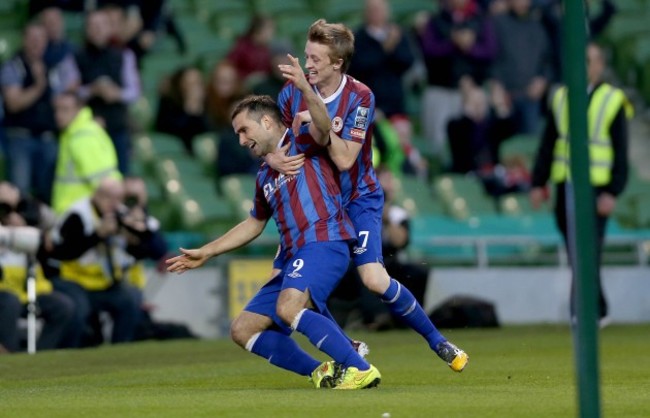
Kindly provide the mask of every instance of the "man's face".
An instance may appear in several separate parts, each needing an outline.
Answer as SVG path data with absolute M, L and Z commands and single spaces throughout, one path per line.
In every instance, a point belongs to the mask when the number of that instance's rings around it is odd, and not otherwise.
M 68 95 L 63 95 L 58 97 L 54 100 L 54 104 L 55 118 L 58 128 L 62 130 L 69 126 L 74 119 L 77 115 L 79 110 L 78 104 L 76 100 Z
M 105 187 L 98 189 L 93 199 L 95 204 L 101 215 L 105 215 L 113 213 L 116 213 L 121 206 L 124 198 L 124 189 L 121 182 L 116 182 L 109 187 Z
M 29 59 L 39 59 L 43 57 L 47 44 L 47 35 L 44 28 L 41 26 L 29 26 L 24 34 L 23 41 L 25 53 Z
M 601 50 L 597 47 L 593 45 L 589 45 L 587 49 L 587 74 L 588 80 L 590 84 L 594 84 L 601 80 L 605 68 L 605 64 L 603 54 Z
M 93 12 L 87 17 L 86 26 L 86 38 L 94 46 L 101 48 L 105 46 L 109 43 L 112 32 L 111 26 L 107 14 L 103 12 Z
M 232 121 L 233 128 L 238 136 L 240 146 L 247 148 L 256 156 L 260 157 L 265 155 L 272 151 L 272 133 L 270 129 L 268 118 L 264 115 L 259 123 L 249 117 L 248 111 L 242 111 Z
M 341 73 L 340 68 L 340 64 L 333 63 L 330 57 L 330 50 L 329 46 L 323 44 L 307 41 L 305 49 L 305 66 L 308 71 L 307 79 L 311 85 L 319 85 L 327 83 L 331 78 L 336 76 Z M 339 69 L 334 69 L 335 64 Z
M 389 19 L 389 8 L 386 0 L 366 0 L 366 23 L 373 26 L 382 26 L 388 23 Z
M 43 11 L 41 17 L 42 23 L 46 30 L 48 38 L 51 40 L 62 40 L 64 33 L 64 23 L 62 15 L 60 10 L 56 8 L 48 8 Z

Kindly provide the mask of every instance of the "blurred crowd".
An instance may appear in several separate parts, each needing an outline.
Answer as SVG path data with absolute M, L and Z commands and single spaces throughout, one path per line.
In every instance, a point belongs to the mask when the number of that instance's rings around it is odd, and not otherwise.
M 11 352 L 20 349 L 15 319 L 26 313 L 25 277 L 33 270 L 38 286 L 38 305 L 44 322 L 39 348 L 82 347 L 97 334 L 99 312 L 112 316 L 112 342 L 132 341 L 142 317 L 143 259 L 159 260 L 167 251 L 158 221 L 148 214 L 145 181 L 130 175 L 134 163 L 130 158 L 133 129 L 128 109 L 143 96 L 141 67 L 148 54 L 155 54 L 159 36 L 172 36 L 180 54 L 187 49 L 184 39 L 165 0 L 76 0 L 29 1 L 30 20 L 22 30 L 22 44 L 17 53 L 0 65 L 0 88 L 2 105 L 0 139 L 5 157 L 7 182 L 0 184 L 0 224 L 5 228 L 32 226 L 42 231 L 38 249 L 32 255 L 2 248 L 0 255 L 3 277 L 0 283 L 0 348 Z M 348 73 L 368 85 L 375 94 L 377 109 L 374 143 L 376 164 L 396 178 L 408 175 L 429 179 L 433 163 L 441 163 L 445 170 L 489 176 L 503 165 L 499 146 L 514 135 L 539 133 L 547 96 L 561 79 L 561 0 L 432 0 L 438 7 L 416 14 L 408 28 L 394 22 L 388 0 L 366 0 L 362 26 L 355 28 L 355 53 Z M 218 135 L 217 176 L 256 172 L 258 162 L 238 144 L 230 123 L 231 106 L 248 93 L 276 96 L 285 82 L 277 68 L 290 54 L 301 57 L 301 47 L 279 37 L 274 16 L 256 15 L 222 60 L 207 72 L 197 65 L 183 65 L 159 82 L 156 112 L 152 129 L 177 137 L 189 155 L 195 155 L 194 138 L 208 131 Z M 601 0 L 597 14 L 588 22 L 592 38 L 602 32 L 616 10 L 611 0 Z M 67 37 L 63 13 L 84 13 L 84 41 L 76 46 Z M 394 210 L 385 217 L 399 225 L 407 225 L 401 212 Z M 413 270 L 424 290 L 422 272 Z M 392 247 L 402 249 L 409 239 Z M 421 103 L 408 102 L 415 96 Z

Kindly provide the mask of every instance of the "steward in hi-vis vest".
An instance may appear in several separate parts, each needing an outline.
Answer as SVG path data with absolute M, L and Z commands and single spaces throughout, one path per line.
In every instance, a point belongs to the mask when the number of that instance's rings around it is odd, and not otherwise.
M 101 180 L 108 177 L 120 180 L 121 176 L 119 171 L 115 148 L 111 139 L 106 132 L 93 118 L 92 110 L 88 107 L 83 107 L 78 98 L 71 94 L 63 94 L 55 99 L 55 108 L 57 123 L 61 132 L 59 139 L 59 146 L 52 197 L 52 207 L 57 215 L 61 215 L 77 201 L 92 195 Z
M 599 271 L 602 249 L 608 217 L 613 213 L 617 198 L 624 190 L 628 175 L 628 121 L 633 115 L 633 108 L 622 90 L 602 81 L 602 76 L 605 69 L 605 61 L 603 51 L 596 44 L 590 44 L 587 48 L 588 98 L 587 121 L 590 182 L 594 189 L 595 226 L 598 239 L 597 262 L 597 285 L 599 296 L 599 312 L 602 327 L 607 321 L 608 307 L 602 291 Z M 536 158 L 532 176 L 531 205 L 536 209 L 546 198 L 545 185 L 549 180 L 556 185 L 555 217 L 570 255 L 572 250 L 568 244 L 567 192 L 572 186 L 570 171 L 569 118 L 567 88 L 563 86 L 556 90 L 551 96 L 546 128 L 543 135 Z M 571 301 L 571 315 L 575 315 L 573 295 Z

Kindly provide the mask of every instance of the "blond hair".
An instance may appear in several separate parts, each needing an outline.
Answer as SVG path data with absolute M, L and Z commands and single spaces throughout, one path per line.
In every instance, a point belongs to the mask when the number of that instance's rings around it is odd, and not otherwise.
M 354 52 L 354 34 L 348 27 L 341 23 L 329 23 L 324 19 L 319 19 L 311 25 L 308 34 L 308 41 L 325 45 L 330 48 L 330 59 L 334 62 L 340 59 L 343 61 L 341 70 L 344 74 L 349 67 L 352 56 Z

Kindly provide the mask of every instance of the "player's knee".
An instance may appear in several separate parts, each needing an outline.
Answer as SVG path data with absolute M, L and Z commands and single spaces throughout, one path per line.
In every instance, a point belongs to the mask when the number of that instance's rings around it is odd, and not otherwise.
M 296 315 L 298 314 L 299 310 L 295 308 L 292 304 L 278 304 L 276 308 L 276 312 L 278 316 L 285 324 L 290 325 L 293 321 Z
M 237 317 L 231 324 L 230 331 L 230 337 L 235 343 L 243 348 L 245 348 L 247 342 L 255 332 L 250 326 L 247 326 L 246 322 L 241 317 Z

